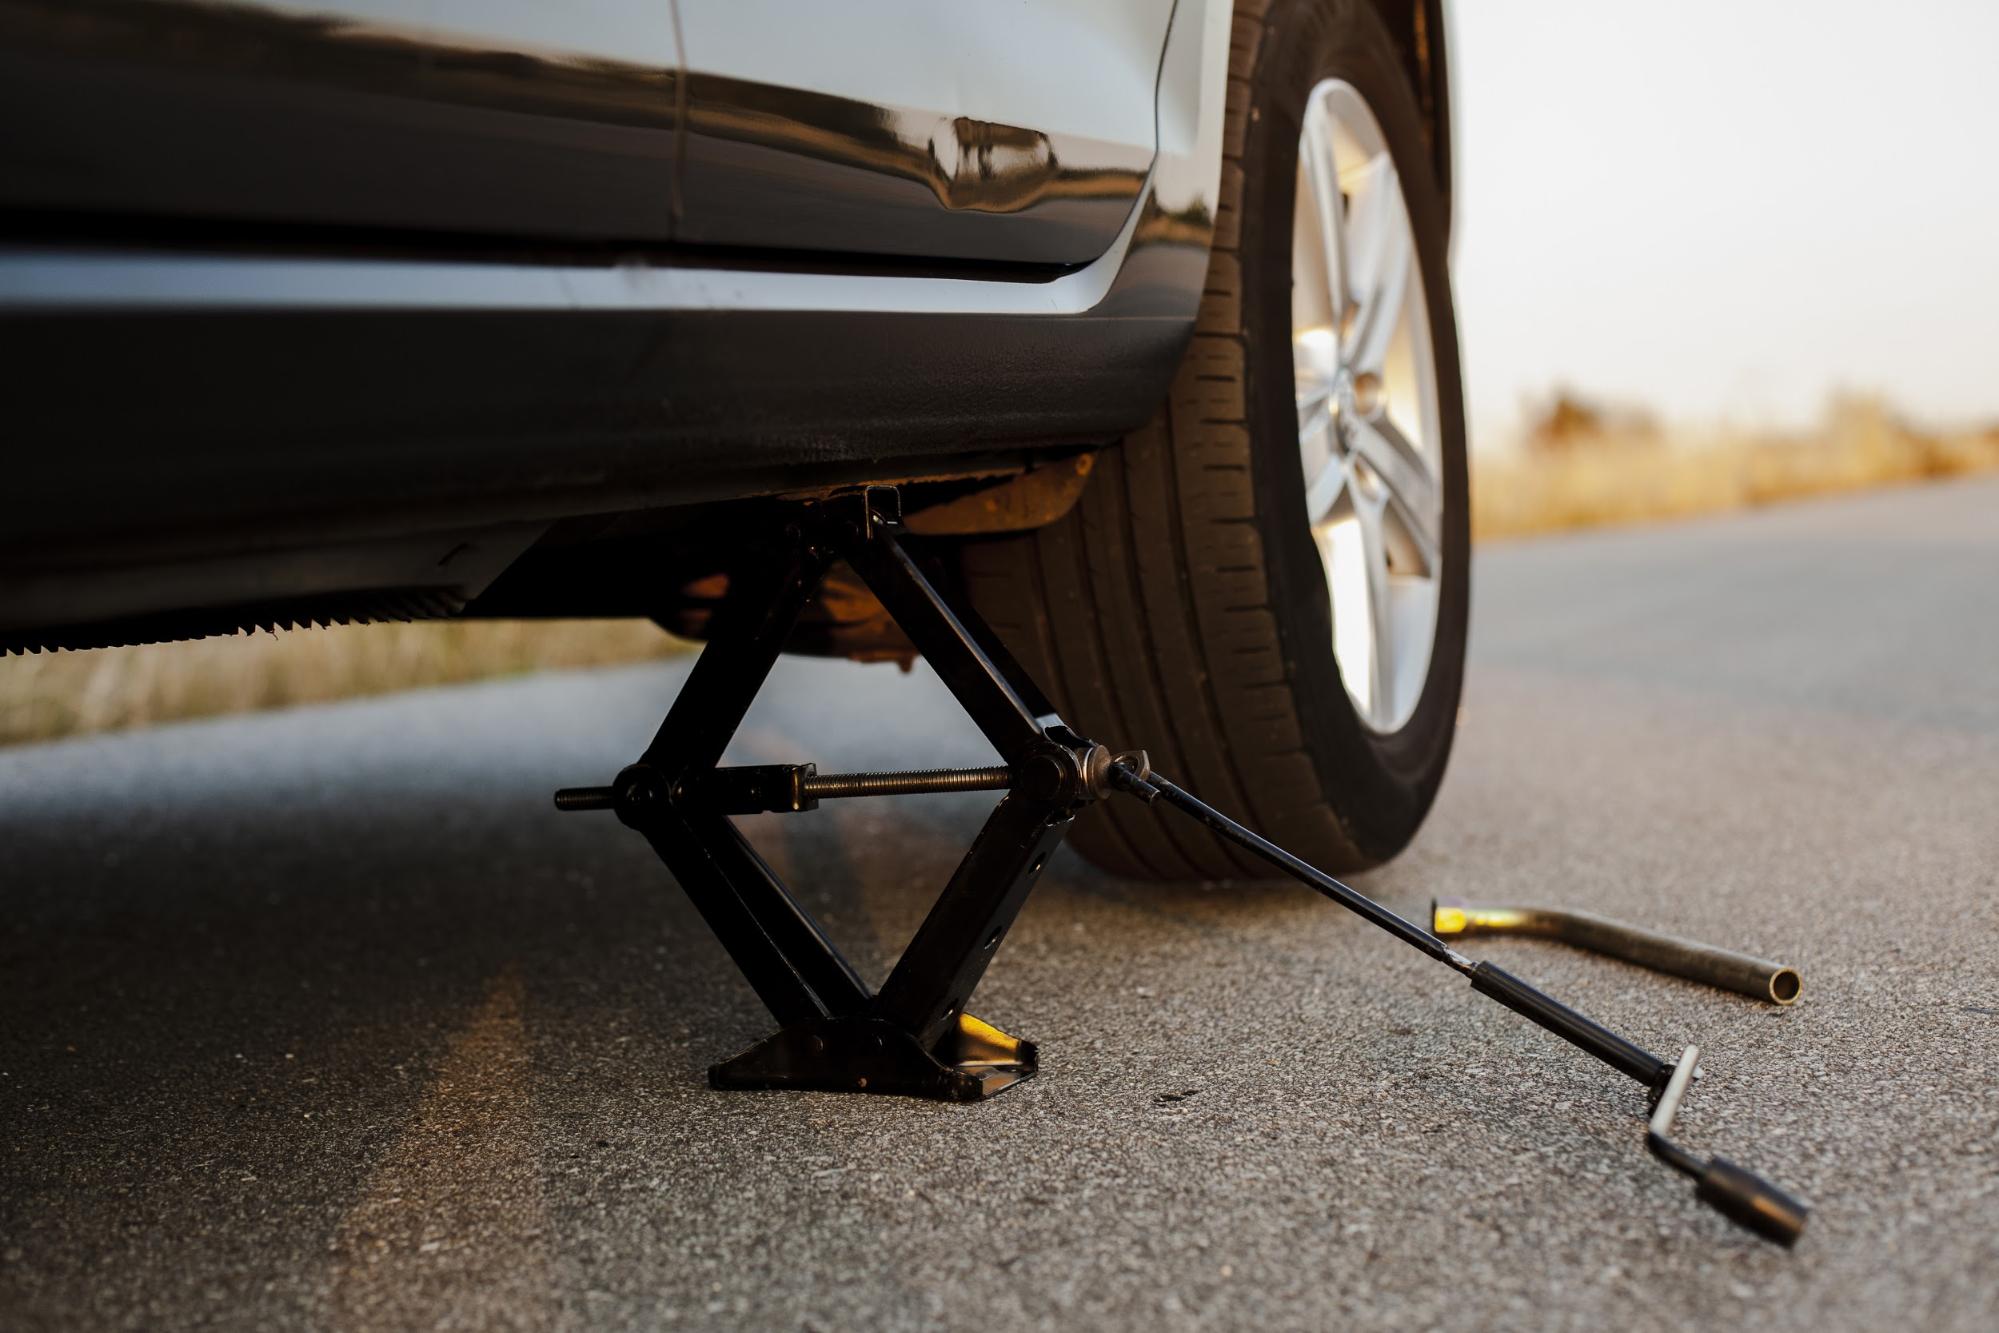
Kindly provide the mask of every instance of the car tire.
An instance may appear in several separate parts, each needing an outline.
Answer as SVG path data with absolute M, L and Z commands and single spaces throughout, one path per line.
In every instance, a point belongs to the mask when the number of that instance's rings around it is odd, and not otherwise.
M 1453 741 L 1466 643 L 1469 532 L 1462 390 L 1447 265 L 1448 221 L 1410 79 L 1391 40 L 1366 0 L 1274 0 L 1259 19 L 1237 9 L 1221 194 L 1204 302 L 1168 400 L 1150 423 L 1100 455 L 1083 498 L 1061 521 L 1029 533 L 968 544 L 961 564 L 970 599 L 1074 727 L 1112 747 L 1144 747 L 1158 771 L 1307 859 L 1337 873 L 1377 866 L 1407 846 L 1434 801 Z M 1072 841 L 1093 863 L 1122 876 L 1162 880 L 1216 880 L 1273 874 L 1268 866 L 1174 815 L 1123 799 L 1102 803 L 1077 824 Z M 1377 471 L 1364 455 L 1391 432 L 1360 436 L 1369 403 L 1391 416 L 1399 401 L 1421 420 L 1390 467 Z M 1398 185 L 1414 257 L 1402 304 L 1392 303 L 1392 208 L 1369 192 Z M 1399 321 L 1367 402 L 1360 350 L 1381 324 L 1368 303 Z M 1425 665 L 1414 668 L 1413 589 L 1424 578 L 1434 615 Z M 1326 252 L 1343 257 L 1324 265 L 1328 326 L 1310 326 L 1313 281 L 1293 278 Z M 1404 476 L 1414 504 L 1385 487 L 1384 474 L 1418 455 L 1433 472 L 1429 489 Z M 1326 374 L 1347 376 L 1342 398 L 1328 385 L 1326 436 L 1305 404 Z M 1367 627 L 1394 651 L 1360 650 L 1352 588 L 1367 591 Z M 1345 472 L 1307 477 L 1320 446 Z M 1379 561 L 1366 546 L 1361 505 L 1373 506 Z M 1319 519 L 1307 515 L 1334 483 L 1343 497 Z M 1339 216 L 1339 228 L 1311 232 L 1320 216 Z M 1370 297 L 1363 262 L 1379 260 Z M 1304 168 L 1328 159 L 1334 169 L 1308 177 Z

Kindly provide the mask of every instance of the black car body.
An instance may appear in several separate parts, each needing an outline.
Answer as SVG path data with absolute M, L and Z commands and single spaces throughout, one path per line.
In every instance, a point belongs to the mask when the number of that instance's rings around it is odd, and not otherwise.
M 1231 13 L 1226 0 L 1141 1 L 939 18 L 941 7 L 590 3 L 523 20 L 514 6 L 1 0 L 0 367 L 7 388 L 0 518 L 0 646 L 92 646 L 317 620 L 459 614 L 684 614 L 688 588 L 726 546 L 728 501 L 870 481 L 916 482 L 912 509 L 991 491 L 986 503 L 941 511 L 938 533 L 1033 523 L 1073 501 L 1074 457 L 1141 424 L 1164 396 L 1198 313 L 1217 210 Z M 1433 9 L 1387 0 L 1377 6 L 1442 128 L 1442 32 Z M 1075 131 L 1076 71 L 1096 71 L 1109 113 Z M 993 97 L 1024 111 L 1008 123 L 970 113 Z M 861 97 L 870 60 L 891 96 Z M 1431 145 L 1441 177 L 1450 155 L 1440 127 Z

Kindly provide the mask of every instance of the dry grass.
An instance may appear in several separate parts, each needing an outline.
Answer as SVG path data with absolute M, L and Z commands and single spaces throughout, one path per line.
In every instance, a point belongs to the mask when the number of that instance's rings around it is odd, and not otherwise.
M 1640 417 L 1615 418 L 1560 399 L 1518 450 L 1474 457 L 1471 487 L 1473 535 L 1482 539 L 1650 521 L 1741 509 L 1806 497 L 1999 469 L 1999 430 L 1933 435 L 1908 426 L 1877 400 L 1852 398 L 1835 401 L 1822 428 L 1799 437 L 1718 432 L 1696 439 L 1663 430 Z
M 684 651 L 688 646 L 643 621 L 394 623 L 231 637 L 185 643 L 0 659 L 0 744 L 550 669 L 630 662 Z M 1557 400 L 1518 450 L 1474 459 L 1472 495 L 1474 533 L 1485 538 L 1638 522 L 1751 507 L 1800 497 L 1999 468 L 1999 431 L 1938 436 L 1913 430 L 1877 401 L 1853 398 L 1835 403 L 1822 430 L 1798 438 L 1719 433 L 1688 441 L 1634 414 L 1613 415 L 1566 397 Z
M 644 621 L 465 622 L 379 624 L 239 635 L 180 643 L 0 658 L 0 744 L 145 725 L 156 722 L 269 708 L 541 670 L 632 662 L 684 651 L 688 645 Z

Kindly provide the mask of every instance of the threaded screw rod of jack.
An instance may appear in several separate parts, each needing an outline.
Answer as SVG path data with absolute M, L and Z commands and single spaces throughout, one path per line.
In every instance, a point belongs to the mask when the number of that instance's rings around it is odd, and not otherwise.
M 1003 766 L 977 768 L 813 774 L 801 779 L 800 790 L 807 798 L 824 799 L 978 791 L 1008 789 L 1012 783 L 1011 771 Z
M 799 798 L 809 801 L 832 799 L 1010 789 L 1013 784 L 1013 773 L 1005 766 L 821 774 L 811 770 L 797 777 Z M 619 789 L 611 786 L 564 788 L 555 793 L 556 808 L 566 812 L 616 809 Z

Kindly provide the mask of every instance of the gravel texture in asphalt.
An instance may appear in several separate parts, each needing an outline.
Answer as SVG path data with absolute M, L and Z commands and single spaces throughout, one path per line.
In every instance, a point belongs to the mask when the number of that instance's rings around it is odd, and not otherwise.
M 770 1023 L 641 840 L 607 815 L 556 815 L 552 787 L 606 780 L 643 745 L 685 673 L 685 664 L 521 680 L 12 750 L 0 767 L 0 1327 L 1034 1328 L 1992 1328 L 1999 1288 L 1999 482 L 1912 489 L 1657 529 L 1522 542 L 1482 553 L 1460 745 L 1440 803 L 1413 849 L 1361 887 L 1410 915 L 1436 895 L 1568 904 L 1796 963 L 1806 998 L 1783 1010 L 1532 940 L 1468 945 L 1663 1054 L 1699 1042 L 1706 1070 L 1680 1117 L 1686 1143 L 1764 1171 L 1816 1205 L 1805 1239 L 1789 1254 L 1730 1227 L 1642 1151 L 1641 1090 L 1468 991 L 1462 980 L 1299 888 L 1119 883 L 1060 853 L 974 1001 L 973 1012 L 1042 1044 L 1041 1076 L 977 1107 L 845 1095 L 712 1093 L 703 1071 L 767 1033 Z M 854 802 L 748 827 L 872 980 L 894 959 L 991 801 L 969 796 Z M 735 750 L 737 759 L 861 766 L 986 761 L 989 754 L 924 672 L 787 660 Z

